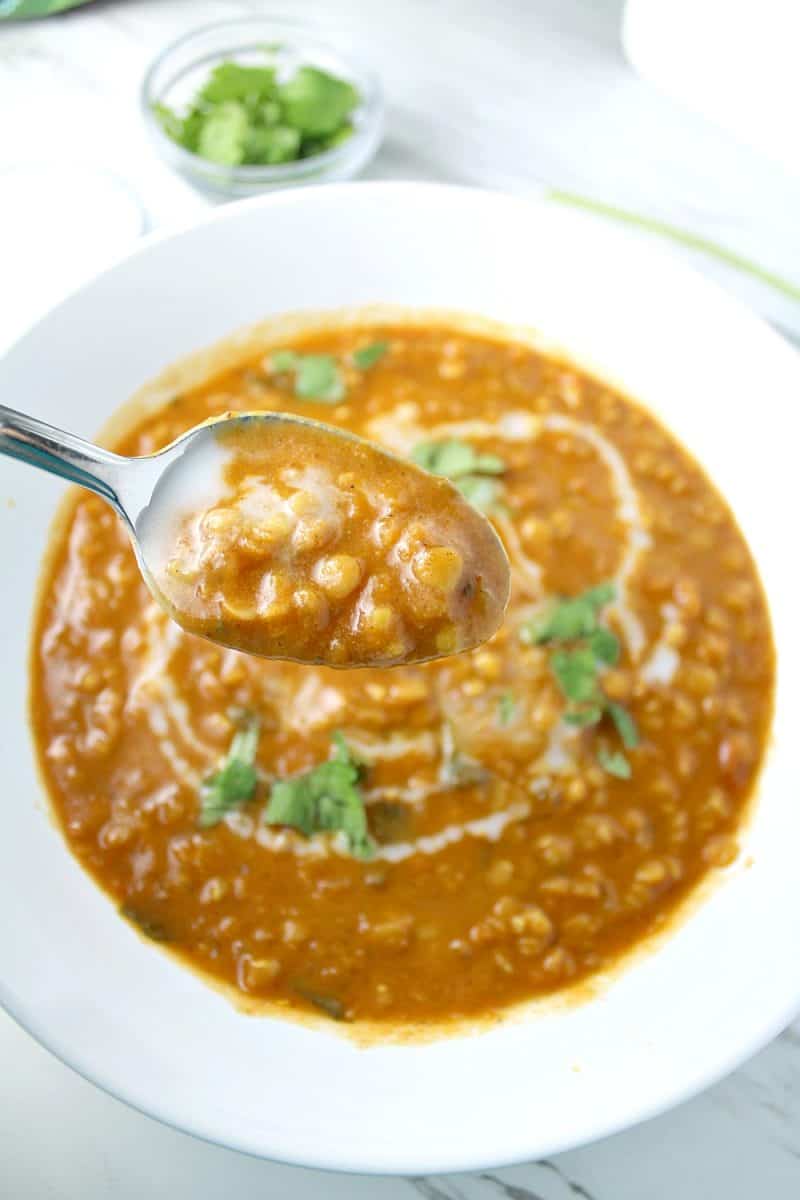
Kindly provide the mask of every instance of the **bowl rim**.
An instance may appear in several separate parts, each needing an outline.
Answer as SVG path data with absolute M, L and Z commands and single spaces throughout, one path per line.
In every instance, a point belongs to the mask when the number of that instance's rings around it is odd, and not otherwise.
M 385 101 L 379 76 L 355 53 L 340 51 L 325 38 L 343 34 L 341 30 L 326 27 L 319 36 L 313 24 L 282 15 L 274 17 L 247 16 L 211 22 L 195 28 L 168 43 L 150 62 L 144 73 L 139 89 L 139 111 L 146 130 L 162 158 L 168 162 L 173 158 L 177 168 L 189 174 L 199 174 L 220 186 L 235 184 L 284 184 L 302 180 L 310 174 L 319 175 L 348 164 L 362 152 L 367 156 L 378 146 L 383 133 Z M 363 111 L 365 119 L 361 128 L 355 126 L 352 135 L 339 145 L 317 154 L 283 163 L 262 165 L 254 164 L 227 165 L 216 163 L 188 150 L 166 134 L 154 114 L 153 107 L 159 100 L 154 85 L 156 76 L 173 54 L 207 35 L 228 30 L 234 31 L 257 25 L 286 30 L 291 45 L 291 34 L 308 35 L 308 42 L 298 41 L 297 49 L 302 50 L 304 43 L 315 49 L 338 55 L 358 71 L 361 98 L 357 111 Z M 208 53 L 197 59 L 195 66 L 218 61 L 225 51 Z M 227 52 L 232 55 L 257 46 L 255 40 L 251 47 L 244 43 Z
M 58 1036 L 45 1019 L 27 1012 L 17 1003 L 13 988 L 0 977 L 0 1003 L 16 1022 L 67 1066 L 117 1099 L 175 1129 L 207 1142 L 271 1161 L 345 1173 L 401 1175 L 479 1170 L 531 1161 L 531 1142 L 491 1159 L 480 1148 L 465 1147 L 458 1157 L 432 1154 L 404 1160 L 397 1153 L 378 1162 L 353 1162 L 329 1153 L 283 1158 L 277 1146 L 255 1145 L 251 1139 L 226 1136 L 222 1141 L 207 1118 L 177 1112 L 162 1102 L 145 1097 L 135 1088 L 121 1089 L 110 1067 L 103 1072 L 82 1067 L 85 1058 L 80 1048 Z M 535 1149 L 540 1158 L 593 1142 L 651 1119 L 717 1082 L 778 1035 L 800 1011 L 800 986 L 788 997 L 785 986 L 767 1018 L 751 1024 L 744 1039 L 732 1040 L 725 1052 L 718 1053 L 711 1068 L 707 1062 L 689 1067 L 678 1084 L 674 1081 L 648 1102 L 630 1106 L 626 1114 L 599 1114 L 590 1135 L 579 1139 L 567 1132 Z M 294 203 L 296 198 L 289 192 L 260 195 L 209 211 L 173 227 L 153 231 L 112 260 L 106 269 L 70 292 L 13 342 L 6 353 L 13 353 L 47 321 L 53 313 L 123 263 L 144 254 L 162 241 L 166 242 L 196 228 L 236 219 L 240 210 Z M 327 184 L 313 191 L 316 198 L 333 193 L 367 191 L 400 199 L 414 193 L 442 197 L 450 203 L 462 198 L 527 209 L 534 215 L 541 201 L 486 188 L 423 182 L 371 181 Z M 724 303 L 730 312 L 744 319 L 759 336 L 800 380 L 800 357 L 760 316 L 717 284 L 660 247 L 645 247 L 646 258 L 670 265 L 687 283 Z M 601 241 L 631 245 L 636 241 L 624 231 L 599 230 Z M 583 213 L 562 214 L 566 223 L 583 230 L 593 221 Z

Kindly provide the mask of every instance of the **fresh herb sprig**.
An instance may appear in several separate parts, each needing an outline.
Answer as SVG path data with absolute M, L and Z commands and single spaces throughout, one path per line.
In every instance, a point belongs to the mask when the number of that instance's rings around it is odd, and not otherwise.
M 271 357 L 271 369 L 277 374 L 293 374 L 294 392 L 298 398 L 306 400 L 315 400 L 322 403 L 337 404 L 344 399 L 346 392 L 344 380 L 339 366 L 335 357 L 328 354 L 303 354 L 288 349 L 276 351 Z
M 264 814 L 264 823 L 294 827 L 308 837 L 318 832 L 338 832 L 344 835 L 350 854 L 365 860 L 374 854 L 374 843 L 369 833 L 363 796 L 359 785 L 364 773 L 363 765 L 353 757 L 341 732 L 333 734 L 334 749 L 331 759 L 298 776 L 273 783 L 269 802 Z
M 321 403 L 339 404 L 346 397 L 346 385 L 341 365 L 335 356 L 328 354 L 303 354 L 291 349 L 279 349 L 272 353 L 270 360 L 270 368 L 273 373 L 279 375 L 289 374 L 293 377 L 294 396 L 304 400 L 314 400 Z M 367 371 L 379 361 L 389 350 L 389 342 L 377 341 L 355 350 L 352 355 L 352 364 L 361 371 Z
M 199 824 L 201 828 L 208 828 L 220 822 L 227 813 L 252 799 L 255 793 L 258 777 L 254 766 L 260 732 L 260 719 L 255 713 L 244 712 L 235 714 L 239 727 L 233 737 L 228 752 L 216 772 L 203 781 L 200 790 L 200 805 Z
M 412 449 L 411 458 L 415 463 L 431 473 L 449 478 L 468 501 L 481 511 L 488 515 L 501 511 L 502 482 L 499 478 L 506 471 L 506 464 L 499 456 L 479 453 L 469 444 L 453 439 L 446 439 L 419 443 Z
M 503 727 L 509 725 L 514 719 L 517 709 L 517 701 L 512 691 L 506 690 L 500 694 L 498 699 L 497 710 L 498 723 Z
M 550 659 L 551 670 L 568 705 L 563 719 L 569 724 L 581 728 L 596 727 L 608 716 L 626 749 L 634 749 L 640 742 L 635 720 L 624 706 L 609 699 L 602 689 L 601 680 L 604 669 L 617 663 L 620 656 L 620 643 L 613 631 L 600 622 L 601 610 L 615 599 L 616 591 L 612 583 L 603 583 L 576 596 L 558 601 L 539 616 L 522 626 L 520 633 L 521 640 L 528 644 L 548 645 L 552 648 Z M 601 747 L 597 756 L 599 764 L 610 774 L 626 780 L 631 774 L 631 764 L 621 751 L 611 752 Z
M 246 65 L 228 59 L 218 64 L 182 114 L 162 103 L 154 106 L 153 112 L 167 136 L 188 151 L 222 166 L 265 166 L 294 161 L 327 151 L 346 140 L 354 132 L 350 118 L 361 98 L 351 83 L 312 66 L 300 66 L 289 79 L 281 82 L 274 64 Z
M 365 371 L 369 369 L 377 363 L 386 354 L 389 349 L 389 342 L 385 340 L 380 340 L 368 344 L 355 350 L 352 355 L 353 364 L 360 370 Z

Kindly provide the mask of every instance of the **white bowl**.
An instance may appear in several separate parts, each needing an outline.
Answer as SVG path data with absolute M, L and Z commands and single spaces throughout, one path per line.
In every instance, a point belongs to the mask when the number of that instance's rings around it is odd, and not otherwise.
M 147 1113 L 212 1141 L 286 1162 L 352 1170 L 413 1173 L 472 1169 L 540 1157 L 632 1124 L 696 1092 L 729 1070 L 778 1032 L 800 1007 L 800 820 L 796 681 L 800 667 L 797 553 L 788 517 L 800 511 L 800 471 L 796 468 L 800 359 L 757 319 L 688 269 L 586 219 L 491 193 L 417 184 L 355 184 L 273 195 L 220 210 L 184 231 L 156 237 L 52 311 L 0 362 L 0 397 L 88 436 L 140 385 L 173 360 L 271 312 L 375 303 L 460 309 L 534 327 L 645 401 L 701 459 L 733 505 L 757 558 L 770 599 L 780 659 L 774 736 L 742 858 L 654 953 L 638 956 L 590 1002 L 539 1007 L 488 1032 L 425 1044 L 361 1048 L 337 1034 L 276 1020 L 245 1017 L 174 961 L 138 939 L 72 858 L 48 818 L 34 764 L 26 716 L 28 626 L 39 563 L 60 486 L 29 467 L 0 462 L 0 533 L 5 585 L 0 592 L 0 650 L 5 682 L 0 699 L 4 788 L 0 872 L 0 1000 L 47 1047 L 90 1079 Z

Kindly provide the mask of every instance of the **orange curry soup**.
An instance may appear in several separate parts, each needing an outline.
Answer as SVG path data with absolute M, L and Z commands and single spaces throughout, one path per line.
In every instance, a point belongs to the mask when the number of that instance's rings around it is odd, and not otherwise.
M 70 850 L 130 921 L 192 967 L 237 990 L 252 1008 L 317 1011 L 338 1019 L 415 1025 L 494 1014 L 511 1004 L 558 991 L 607 967 L 660 926 L 703 877 L 737 857 L 737 834 L 763 755 L 771 713 L 774 658 L 767 607 L 750 553 L 725 502 L 690 456 L 651 415 L 609 387 L 527 345 L 439 326 L 401 324 L 320 329 L 293 339 L 290 349 L 350 361 L 355 348 L 380 338 L 389 348 L 368 370 L 341 369 L 346 392 L 333 403 L 297 397 L 288 378 L 270 371 L 267 350 L 170 399 L 113 448 L 131 455 L 155 452 L 189 427 L 228 410 L 280 409 L 338 425 L 436 469 L 445 444 L 462 472 L 455 484 L 491 517 L 512 562 L 512 594 L 504 625 L 488 643 L 470 652 L 423 665 L 353 671 L 256 659 L 182 632 L 154 602 L 142 582 L 122 525 L 100 499 L 81 494 L 47 568 L 32 646 L 32 712 L 36 740 L 52 803 Z M 369 848 L 357 857 L 336 833 L 312 833 L 264 821 L 274 782 L 296 778 L 332 757 L 332 736 L 358 764 Z M 202 785 L 224 758 L 244 712 L 258 725 L 255 792 L 207 827 L 200 822 Z

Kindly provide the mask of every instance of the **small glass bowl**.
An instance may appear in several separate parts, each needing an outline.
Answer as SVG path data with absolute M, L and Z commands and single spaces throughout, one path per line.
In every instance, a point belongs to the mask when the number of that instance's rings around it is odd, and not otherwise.
M 347 179 L 356 174 L 374 155 L 383 136 L 384 106 L 379 80 L 356 59 L 345 35 L 325 31 L 320 37 L 312 26 L 281 19 L 244 18 L 205 26 L 173 42 L 151 63 L 141 86 L 141 108 L 147 131 L 159 155 L 192 185 L 218 198 L 241 198 L 278 188 Z M 352 115 L 353 133 L 343 143 L 322 153 L 292 162 L 265 166 L 253 165 L 227 166 L 208 161 L 177 144 L 165 134 L 152 108 L 160 102 L 180 110 L 194 97 L 215 65 L 228 58 L 247 65 L 264 65 L 267 50 L 281 74 L 290 74 L 301 65 L 314 65 L 354 84 L 362 100 Z

